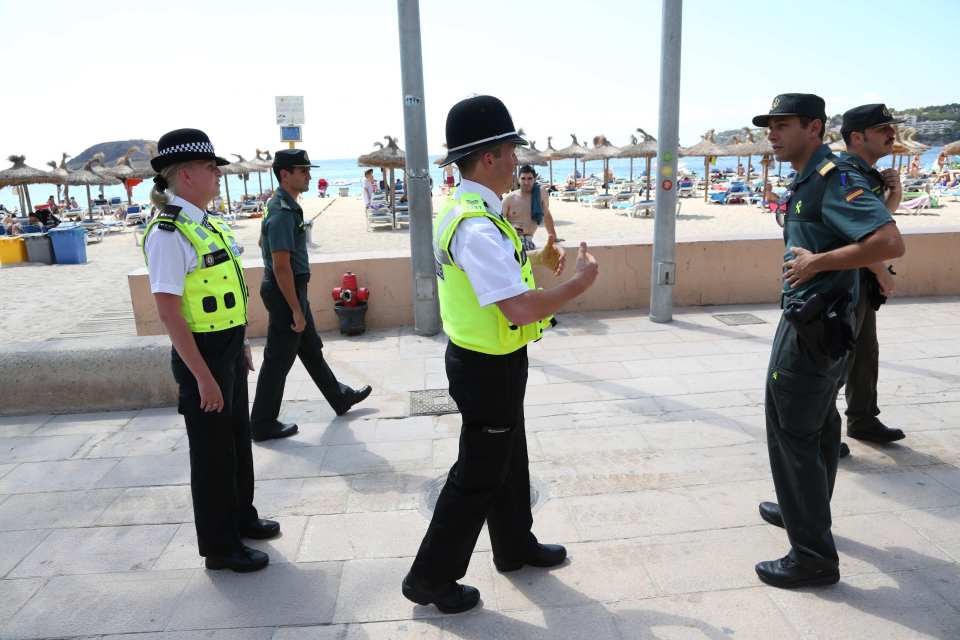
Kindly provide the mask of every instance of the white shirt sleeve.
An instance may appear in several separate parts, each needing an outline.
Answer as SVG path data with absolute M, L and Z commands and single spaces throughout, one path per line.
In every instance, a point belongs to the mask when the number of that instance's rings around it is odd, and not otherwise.
M 147 237 L 145 245 L 149 278 L 152 293 L 165 293 L 183 296 L 185 277 L 196 268 L 198 257 L 194 248 L 179 232 L 170 232 L 154 228 Z
M 466 274 L 482 307 L 525 293 L 528 289 L 522 278 L 520 265 L 515 257 L 515 250 L 511 241 L 491 222 L 485 218 L 470 218 L 462 221 L 455 232 L 450 247 L 454 261 Z

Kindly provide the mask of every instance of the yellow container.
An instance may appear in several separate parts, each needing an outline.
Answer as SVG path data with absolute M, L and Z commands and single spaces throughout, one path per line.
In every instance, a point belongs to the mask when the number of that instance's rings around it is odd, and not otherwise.
M 5 265 L 26 262 L 28 258 L 27 255 L 26 244 L 22 237 L 0 237 L 0 265 Z

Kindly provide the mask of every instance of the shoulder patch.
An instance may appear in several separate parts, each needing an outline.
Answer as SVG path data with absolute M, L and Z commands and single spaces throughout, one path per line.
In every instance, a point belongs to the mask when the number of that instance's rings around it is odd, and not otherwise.
M 176 221 L 177 220 L 182 209 L 180 206 L 168 204 L 163 206 L 157 217 L 162 220 Z
M 176 231 L 177 227 L 173 223 L 169 222 L 158 222 L 157 227 L 165 231 L 171 232 Z
M 863 188 L 857 188 L 846 194 L 845 199 L 847 203 L 851 202 L 860 196 L 865 192 Z
M 486 211 L 487 208 L 484 202 L 481 198 L 469 197 L 461 199 L 462 212 L 477 212 Z
M 836 163 L 829 159 L 828 159 L 818 165 L 817 170 L 820 175 L 825 177 L 832 171 L 837 167 Z

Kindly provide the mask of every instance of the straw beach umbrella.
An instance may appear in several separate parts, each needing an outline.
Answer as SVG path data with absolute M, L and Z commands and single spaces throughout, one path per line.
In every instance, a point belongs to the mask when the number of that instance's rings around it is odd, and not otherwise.
M 645 181 L 647 194 L 646 198 L 649 199 L 650 183 L 650 171 L 652 158 L 656 156 L 657 152 L 657 148 L 656 139 L 645 132 L 643 129 L 637 128 L 637 131 L 643 136 L 643 140 L 639 142 L 635 135 L 631 135 L 631 144 L 621 147 L 620 153 L 617 157 L 630 159 L 630 181 L 633 182 L 633 160 L 636 158 L 646 158 L 646 176 Z
M 27 184 L 57 184 L 61 182 L 61 178 L 48 172 L 25 165 L 25 156 L 10 155 L 7 159 L 14 165 L 0 172 L 0 187 L 7 186 L 16 186 L 21 188 L 24 200 L 23 204 L 24 212 L 29 213 L 33 211 Z
M 576 178 L 577 169 L 576 168 L 576 162 L 578 159 L 582 160 L 589 155 L 589 150 L 579 143 L 575 134 L 570 134 L 572 141 L 570 145 L 554 152 L 553 157 L 554 160 L 563 159 L 574 159 L 574 178 Z M 585 166 L 584 173 L 585 175 Z
M 958 140 L 948 144 L 944 146 L 942 151 L 947 155 L 960 155 L 960 140 Z
M 765 185 L 767 180 L 769 159 L 773 152 L 772 146 L 766 138 L 757 141 L 752 131 L 745 126 L 742 130 L 742 138 L 740 143 L 733 146 L 732 151 L 741 157 L 746 155 L 747 159 L 747 167 L 746 171 L 748 183 L 750 178 L 750 167 L 753 154 L 766 159 L 762 162 L 763 166 L 763 184 Z
M 557 159 L 557 150 L 552 147 L 552 137 L 548 136 L 547 140 L 548 140 L 547 148 L 541 154 L 547 161 L 549 168 L 550 185 L 553 186 L 553 181 L 552 160 Z
M 701 136 L 701 141 L 694 145 L 685 148 L 681 148 L 679 155 L 689 157 L 704 157 L 704 172 L 705 186 L 704 201 L 708 202 L 709 180 L 709 170 L 710 158 L 729 155 L 729 147 L 715 142 L 715 130 L 711 129 Z
M 358 166 L 380 168 L 384 173 L 387 190 L 390 200 L 390 207 L 395 219 L 396 203 L 395 199 L 394 174 L 395 169 L 405 169 L 405 152 L 399 148 L 396 138 L 389 136 L 383 136 L 387 142 L 386 146 L 378 142 L 373 143 L 378 149 L 360 156 L 357 161 Z M 386 170 L 390 170 L 387 178 Z
M 593 143 L 594 147 L 590 150 L 590 154 L 586 159 L 593 160 L 595 159 L 603 161 L 603 182 L 605 195 L 608 191 L 609 184 L 607 178 L 609 171 L 609 161 L 611 158 L 618 157 L 621 151 L 619 147 L 614 146 L 603 134 L 593 137 Z
M 230 192 L 229 191 L 228 175 L 245 175 L 249 170 L 241 164 L 236 162 L 225 165 L 219 167 L 220 171 L 224 178 L 224 182 L 226 194 L 227 206 L 227 214 L 232 213 Z
M 100 153 L 94 155 L 92 159 L 86 162 L 81 169 L 69 172 L 67 177 L 63 183 L 70 185 L 85 186 L 86 190 L 88 206 L 88 217 L 92 220 L 92 199 L 90 193 L 90 186 L 100 186 L 118 184 L 119 180 L 94 170 L 95 166 L 100 164 L 104 156 Z

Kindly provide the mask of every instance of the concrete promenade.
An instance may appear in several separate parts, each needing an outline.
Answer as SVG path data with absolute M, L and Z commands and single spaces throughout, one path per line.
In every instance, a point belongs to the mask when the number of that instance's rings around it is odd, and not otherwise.
M 0 638 L 94 638 L 135 640 L 592 639 L 956 639 L 960 634 L 960 298 L 895 299 L 878 314 L 881 346 L 881 419 L 908 432 L 907 440 L 885 448 L 851 441 L 852 457 L 841 462 L 833 506 L 835 536 L 841 556 L 841 583 L 831 588 L 793 592 L 766 587 L 754 576 L 754 562 L 781 557 L 788 549 L 785 533 L 760 521 L 756 503 L 773 497 L 762 416 L 764 372 L 779 311 L 773 305 L 679 309 L 672 324 L 653 324 L 640 312 L 564 314 L 557 329 L 530 349 L 531 368 L 526 404 L 531 473 L 540 500 L 535 508 L 535 531 L 542 541 L 566 543 L 571 559 L 556 570 L 525 569 L 501 576 L 494 569 L 484 532 L 465 580 L 481 589 L 482 606 L 470 613 L 447 617 L 402 599 L 399 586 L 428 523 L 423 511 L 425 486 L 443 476 L 457 453 L 458 416 L 409 417 L 409 391 L 446 387 L 442 356 L 445 339 L 416 337 L 409 328 L 375 331 L 356 339 L 324 334 L 331 365 L 346 383 L 373 383 L 374 395 L 350 414 L 336 419 L 298 362 L 288 380 L 284 419 L 299 421 L 301 431 L 294 439 L 255 446 L 257 507 L 282 523 L 283 537 L 254 545 L 272 556 L 268 569 L 250 575 L 205 571 L 195 547 L 185 429 L 173 408 L 92 414 L 0 418 Z M 730 327 L 712 315 L 749 312 L 764 322 Z

